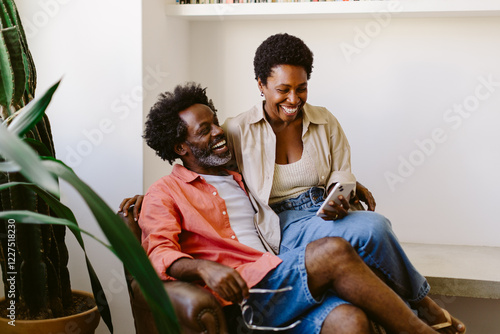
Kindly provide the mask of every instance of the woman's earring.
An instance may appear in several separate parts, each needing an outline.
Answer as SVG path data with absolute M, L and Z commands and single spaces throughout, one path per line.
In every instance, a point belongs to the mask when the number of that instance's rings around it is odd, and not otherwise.
M 261 93 L 261 97 L 264 97 L 264 94 L 262 90 Z

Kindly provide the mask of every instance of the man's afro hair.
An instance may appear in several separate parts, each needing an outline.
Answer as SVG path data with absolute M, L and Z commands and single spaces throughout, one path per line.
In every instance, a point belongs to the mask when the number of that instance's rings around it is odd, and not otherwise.
M 185 141 L 187 134 L 187 124 L 179 117 L 179 113 L 184 110 L 195 104 L 202 104 L 207 106 L 216 114 L 216 110 L 211 100 L 209 100 L 206 94 L 206 88 L 202 88 L 201 85 L 193 82 L 188 82 L 184 86 L 180 85 L 176 86 L 173 92 L 167 92 L 160 94 L 158 101 L 154 105 L 149 112 L 145 126 L 144 137 L 148 146 L 152 148 L 160 158 L 168 161 L 171 165 L 178 156 L 175 152 L 175 145 Z

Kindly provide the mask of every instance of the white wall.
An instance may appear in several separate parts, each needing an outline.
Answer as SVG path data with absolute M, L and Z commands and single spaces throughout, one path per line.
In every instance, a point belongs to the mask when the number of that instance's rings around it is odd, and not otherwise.
M 426 18 L 400 19 L 393 17 L 380 23 L 374 19 L 234 21 L 194 22 L 191 27 L 190 78 L 208 86 L 208 92 L 223 115 L 221 119 L 245 111 L 260 98 L 253 74 L 252 60 L 256 47 L 271 34 L 285 32 L 301 37 L 315 54 L 314 70 L 311 77 L 308 102 L 327 107 L 340 121 L 350 141 L 354 174 L 374 193 L 378 205 L 377 210 L 390 218 L 401 240 L 414 242 L 500 246 L 500 226 L 496 213 L 496 204 L 499 198 L 495 188 L 500 184 L 500 176 L 497 172 L 500 162 L 500 133 L 496 129 L 500 121 L 500 47 L 499 40 L 500 18 Z M 454 105 L 462 105 L 465 117 L 453 112 Z
M 62 77 L 62 82 L 47 112 L 51 121 L 57 157 L 69 165 L 85 181 L 115 210 L 123 198 L 142 191 L 142 113 L 141 0 L 104 1 L 92 0 L 16 0 L 28 35 L 28 41 L 38 72 L 38 95 Z M 121 263 L 114 255 L 93 240 L 85 238 L 89 257 L 101 281 L 111 307 L 115 333 L 133 333 L 133 325 L 126 286 Z M 82 253 L 73 236 L 68 232 L 68 244 L 70 255 L 70 271 L 73 288 L 91 292 L 89 280 Z M 81 199 L 64 183 L 62 189 L 64 202 L 72 208 L 81 226 L 100 237 L 102 233 Z M 102 321 L 97 333 L 108 333 Z
M 189 43 L 188 45 L 190 27 L 187 21 L 170 18 L 167 19 L 164 13 L 164 0 L 149 0 L 143 2 L 143 23 L 142 27 L 143 43 L 143 65 L 145 69 L 152 69 L 162 74 L 157 77 L 161 78 L 157 85 L 148 86 L 146 76 L 144 80 L 144 101 L 143 106 L 145 122 L 147 114 L 157 100 L 158 95 L 163 92 L 171 90 L 180 82 L 189 81 L 188 71 Z M 170 173 L 171 167 L 168 162 L 162 160 L 156 156 L 155 152 L 144 143 L 144 189 L 146 189 L 159 178 Z

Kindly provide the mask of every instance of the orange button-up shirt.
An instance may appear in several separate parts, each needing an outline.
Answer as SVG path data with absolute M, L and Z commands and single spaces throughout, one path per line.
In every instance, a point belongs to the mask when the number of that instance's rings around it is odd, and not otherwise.
M 270 253 L 263 253 L 239 242 L 230 224 L 225 201 L 220 197 L 216 188 L 207 182 L 199 175 L 176 163 L 171 174 L 160 179 L 151 186 L 145 195 L 139 220 L 139 224 L 142 230 L 142 245 L 146 251 L 153 266 L 162 280 L 171 280 L 176 279 L 167 275 L 167 269 L 179 258 L 191 258 L 215 261 L 233 268 L 238 271 L 249 287 L 254 286 L 271 270 L 281 262 L 280 258 Z M 244 191 L 241 175 L 235 172 L 228 171 Z

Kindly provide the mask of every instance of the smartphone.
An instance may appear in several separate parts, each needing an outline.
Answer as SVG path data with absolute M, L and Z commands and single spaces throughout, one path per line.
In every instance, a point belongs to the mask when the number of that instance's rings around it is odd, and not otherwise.
M 325 209 L 332 208 L 328 204 L 332 199 L 335 203 L 340 204 L 340 199 L 339 201 L 338 196 L 342 195 L 348 202 L 352 191 L 357 184 L 354 182 L 348 182 L 342 183 L 338 182 L 334 187 L 330 193 L 319 209 L 316 213 L 317 216 L 322 217 L 326 215 L 320 211 Z

